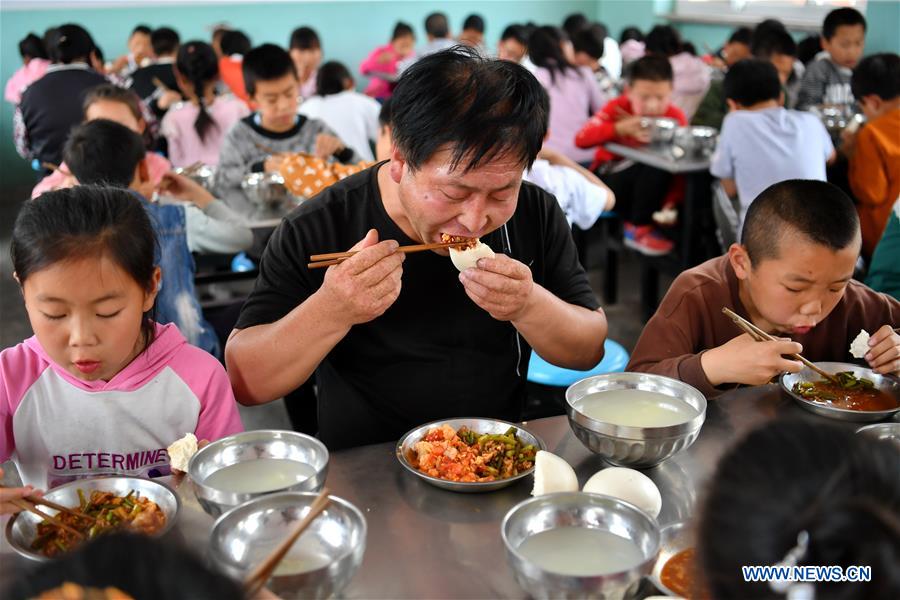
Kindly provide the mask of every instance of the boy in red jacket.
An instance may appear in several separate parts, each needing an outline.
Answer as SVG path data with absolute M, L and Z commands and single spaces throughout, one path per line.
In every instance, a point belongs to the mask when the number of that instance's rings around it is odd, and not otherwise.
M 673 246 L 671 241 L 660 233 L 653 224 L 652 214 L 663 204 L 671 204 L 678 191 L 672 180 L 673 176 L 668 172 L 621 158 L 605 149 L 603 145 L 610 142 L 636 147 L 648 143 L 651 135 L 641 124 L 642 117 L 668 117 L 676 119 L 680 125 L 688 125 L 683 111 L 670 102 L 673 75 L 670 63 L 664 56 L 646 56 L 629 65 L 628 83 L 623 94 L 610 102 L 587 122 L 575 138 L 576 145 L 582 148 L 597 147 L 592 169 L 598 171 L 617 197 L 617 209 L 624 221 L 624 244 L 647 255 L 661 255 L 669 253 Z

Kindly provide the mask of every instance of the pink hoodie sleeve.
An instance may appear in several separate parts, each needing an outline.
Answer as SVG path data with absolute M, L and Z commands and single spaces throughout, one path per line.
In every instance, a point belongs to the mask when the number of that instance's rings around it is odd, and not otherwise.
M 13 347 L 0 351 L 0 463 L 7 461 L 15 449 L 15 442 L 13 434 L 13 417 L 24 396 L 29 389 L 49 365 L 38 355 L 27 347 L 25 343 L 21 343 Z
M 229 379 L 222 365 L 213 357 L 201 349 L 186 344 L 180 352 L 177 359 L 170 362 L 170 366 L 190 388 L 200 403 L 200 412 L 196 428 L 194 433 L 199 440 L 213 441 L 244 430 L 239 414 Z
M 391 52 L 391 60 L 385 63 L 379 62 L 379 58 L 383 53 L 391 51 L 391 47 L 389 44 L 377 48 L 370 53 L 368 57 L 361 62 L 360 67 L 360 73 L 363 75 L 368 75 L 372 72 L 381 73 L 396 73 L 397 67 L 397 57 Z
M 31 194 L 31 198 L 34 199 L 46 192 L 59 188 L 65 178 L 61 170 L 56 170 L 45 177 L 34 187 Z M 64 163 L 60 165 L 61 169 L 65 168 Z

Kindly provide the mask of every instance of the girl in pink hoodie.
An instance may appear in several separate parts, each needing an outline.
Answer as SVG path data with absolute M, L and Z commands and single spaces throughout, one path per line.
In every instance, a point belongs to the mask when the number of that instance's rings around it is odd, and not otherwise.
M 154 477 L 170 474 L 166 448 L 189 431 L 201 439 L 214 440 L 243 430 L 229 381 L 223 367 L 208 353 L 187 344 L 175 325 L 157 325 L 151 317 L 162 274 L 153 259 L 156 242 L 149 216 L 137 198 L 126 190 L 91 186 L 79 186 L 46 193 L 39 202 L 25 203 L 16 221 L 10 248 L 14 270 L 20 284 L 34 336 L 0 353 L 0 463 L 12 458 L 25 485 L 43 489 L 76 479 L 114 474 Z M 0 511 L 10 511 L 9 496 L 29 493 L 30 487 L 17 490 L 0 489 Z

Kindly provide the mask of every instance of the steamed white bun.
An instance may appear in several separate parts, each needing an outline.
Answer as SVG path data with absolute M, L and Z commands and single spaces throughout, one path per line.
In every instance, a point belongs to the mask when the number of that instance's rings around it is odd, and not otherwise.
M 661 510 L 662 504 L 661 494 L 653 481 L 641 472 L 632 469 L 619 467 L 609 467 L 598 472 L 585 483 L 583 490 L 585 492 L 601 494 L 618 498 L 634 505 L 654 518 L 658 516 Z
M 481 258 L 491 258 L 495 257 L 495 252 L 487 245 L 478 240 L 472 249 L 458 249 L 453 247 L 449 248 L 450 256 L 453 265 L 461 272 L 469 268 L 473 268 L 477 267 L 477 261 Z
M 535 460 L 533 496 L 557 492 L 563 492 L 578 491 L 578 481 L 574 469 L 562 458 L 547 451 L 539 450 L 536 454 Z
M 198 441 L 196 437 L 193 433 L 187 433 L 185 436 L 178 440 L 168 447 L 167 452 L 169 456 L 171 469 L 187 472 L 189 463 L 191 458 L 198 450 Z

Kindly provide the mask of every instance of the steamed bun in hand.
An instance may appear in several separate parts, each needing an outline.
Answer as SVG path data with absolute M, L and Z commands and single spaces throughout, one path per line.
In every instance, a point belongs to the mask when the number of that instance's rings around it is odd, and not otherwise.
M 458 249 L 454 247 L 449 248 L 450 257 L 454 266 L 461 272 L 469 268 L 477 268 L 477 261 L 481 258 L 492 258 L 496 255 L 490 247 L 479 240 L 475 240 L 473 247 Z
M 187 472 L 189 463 L 191 458 L 198 450 L 198 441 L 196 437 L 193 433 L 188 433 L 168 447 L 167 452 L 169 456 L 171 468 L 178 471 Z

